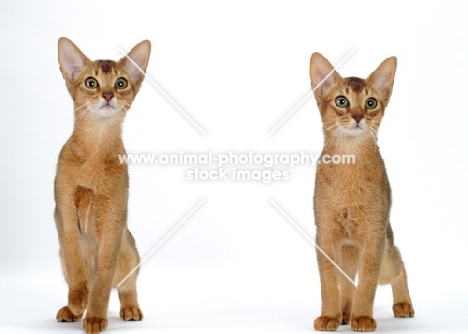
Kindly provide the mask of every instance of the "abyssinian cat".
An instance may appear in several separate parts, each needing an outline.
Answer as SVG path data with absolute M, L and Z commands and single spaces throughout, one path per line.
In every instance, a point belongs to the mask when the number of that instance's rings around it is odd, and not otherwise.
M 123 120 L 143 81 L 150 54 L 150 42 L 146 40 L 136 45 L 127 56 L 118 61 L 104 60 L 91 61 L 69 39 L 61 37 L 58 42 L 58 58 L 61 72 L 74 102 L 74 126 L 72 135 L 63 147 L 59 155 L 55 183 L 55 218 L 60 246 L 60 257 L 65 278 L 69 288 L 67 305 L 58 310 L 57 320 L 69 322 L 81 319 L 86 310 L 86 316 L 82 324 L 87 333 L 98 333 L 108 326 L 107 313 L 111 289 L 119 284 L 140 262 L 134 239 L 127 227 L 128 174 L 127 165 L 119 163 L 118 156 L 125 153 L 121 135 Z M 121 305 L 120 316 L 123 320 L 140 320 L 144 318 L 137 300 L 136 279 L 136 271 L 117 288 Z
M 399 251 L 394 244 L 394 238 L 389 219 L 391 200 L 391 191 L 384 164 L 376 142 L 378 129 L 392 92 L 397 62 L 395 56 L 384 60 L 379 67 L 364 80 L 356 77 L 343 78 L 336 71 L 327 78 L 334 68 L 320 53 L 313 53 L 310 62 L 310 74 L 312 87 L 321 115 L 325 142 L 322 154 L 335 155 L 351 154 L 355 156 L 355 164 L 317 164 L 314 199 L 314 213 L 317 233 L 316 238 L 317 245 L 352 279 L 359 273 L 359 282 L 356 288 L 322 253 L 316 252 L 321 280 L 321 293 L 322 299 L 321 316 L 314 321 L 314 329 L 324 331 L 335 331 L 340 324 L 350 324 L 353 331 L 374 331 L 377 326 L 373 316 L 373 303 L 378 284 L 391 284 L 393 293 L 393 312 L 395 317 L 414 317 L 414 311 L 409 293 L 405 268 Z

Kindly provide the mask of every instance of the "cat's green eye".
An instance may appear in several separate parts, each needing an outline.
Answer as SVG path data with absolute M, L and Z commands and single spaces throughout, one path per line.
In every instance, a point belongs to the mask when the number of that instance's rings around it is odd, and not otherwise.
M 376 108 L 378 103 L 377 104 L 377 100 L 373 98 L 370 98 L 365 101 L 365 108 L 368 109 L 374 109 Z
M 128 85 L 128 84 L 127 80 L 123 78 L 119 78 L 119 80 L 118 78 L 115 84 L 115 87 L 119 89 L 123 89 L 127 87 Z
M 341 108 L 345 108 L 349 106 L 349 101 L 343 96 L 339 96 L 335 99 L 335 103 L 337 107 Z
M 93 89 L 99 87 L 99 85 L 96 79 L 92 78 L 93 77 L 88 77 L 85 81 L 85 86 L 88 88 Z

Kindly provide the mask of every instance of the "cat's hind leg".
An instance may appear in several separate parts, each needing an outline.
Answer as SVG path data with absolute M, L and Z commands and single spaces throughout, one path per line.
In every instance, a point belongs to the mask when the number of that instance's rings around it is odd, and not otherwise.
M 415 312 L 410 298 L 406 272 L 403 262 L 402 264 L 401 271 L 392 284 L 393 298 L 394 298 L 393 311 L 395 317 L 399 317 L 403 318 L 414 317 Z
M 391 284 L 393 295 L 393 312 L 395 317 L 407 318 L 414 316 L 414 311 L 409 292 L 406 270 L 399 251 L 393 242 L 393 233 L 390 226 L 387 235 L 386 250 L 384 260 L 381 267 L 381 271 L 379 279 L 379 284 Z
M 139 306 L 137 298 L 136 280 L 140 268 L 135 269 L 139 264 L 140 261 L 133 237 L 130 232 L 126 230 L 123 237 L 122 248 L 120 255 L 116 276 L 114 282 L 114 286 L 117 286 L 118 294 L 121 305 L 120 314 L 120 319 L 127 321 L 135 320 L 138 321 L 143 319 L 143 314 Z M 134 271 L 131 275 L 127 277 L 133 270 Z

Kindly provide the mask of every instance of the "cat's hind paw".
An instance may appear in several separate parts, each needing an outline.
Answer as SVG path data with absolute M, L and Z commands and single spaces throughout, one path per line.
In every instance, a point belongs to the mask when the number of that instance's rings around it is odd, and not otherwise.
M 360 316 L 358 317 L 352 317 L 351 322 L 351 328 L 353 331 L 366 332 L 371 331 L 375 331 L 377 327 L 377 323 L 376 322 L 373 318 L 366 316 Z
M 83 314 L 83 313 L 78 314 L 76 315 L 72 312 L 68 306 L 65 306 L 60 309 L 59 310 L 56 317 L 57 321 L 62 322 L 73 322 L 78 320 L 82 318 Z
M 395 317 L 403 318 L 414 317 L 415 312 L 414 311 L 412 304 L 408 303 L 397 303 L 393 305 L 393 312 Z
M 83 322 L 83 327 L 86 333 L 87 334 L 98 334 L 106 329 L 108 325 L 108 321 L 107 319 L 86 317 Z
M 319 316 L 314 322 L 314 329 L 317 331 L 336 331 L 339 326 L 341 322 L 341 320 L 337 318 L 330 317 L 324 316 Z
M 346 311 L 343 311 L 342 316 L 342 324 L 345 325 L 349 324 L 351 315 L 350 316 L 350 312 Z
M 138 306 L 126 306 L 121 308 L 120 313 L 120 317 L 122 320 L 129 321 L 139 321 L 143 319 L 143 314 L 141 310 Z

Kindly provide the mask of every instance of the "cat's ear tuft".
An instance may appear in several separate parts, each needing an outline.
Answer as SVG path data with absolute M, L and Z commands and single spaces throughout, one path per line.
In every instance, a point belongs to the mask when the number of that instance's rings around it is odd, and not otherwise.
M 146 69 L 148 64 L 151 50 L 151 44 L 149 40 L 144 40 L 133 47 L 126 57 L 122 58 L 121 61 L 124 65 L 125 69 L 132 78 L 135 84 L 139 84 L 143 81 L 144 77 L 144 73 L 146 73 Z
M 310 61 L 310 74 L 311 84 L 316 96 L 321 96 L 324 90 L 332 86 L 336 83 L 336 80 L 340 77 L 328 60 L 319 53 L 316 52 L 312 54 Z
M 61 71 L 63 76 L 67 81 L 71 82 L 75 79 L 77 74 L 80 73 L 87 61 L 87 58 L 71 40 L 62 36 L 58 41 L 58 59 Z
M 384 60 L 374 72 L 370 74 L 366 80 L 370 83 L 371 87 L 377 90 L 381 94 L 384 99 L 388 100 L 391 95 L 394 83 L 394 79 L 397 65 L 397 61 L 396 57 L 391 57 Z

